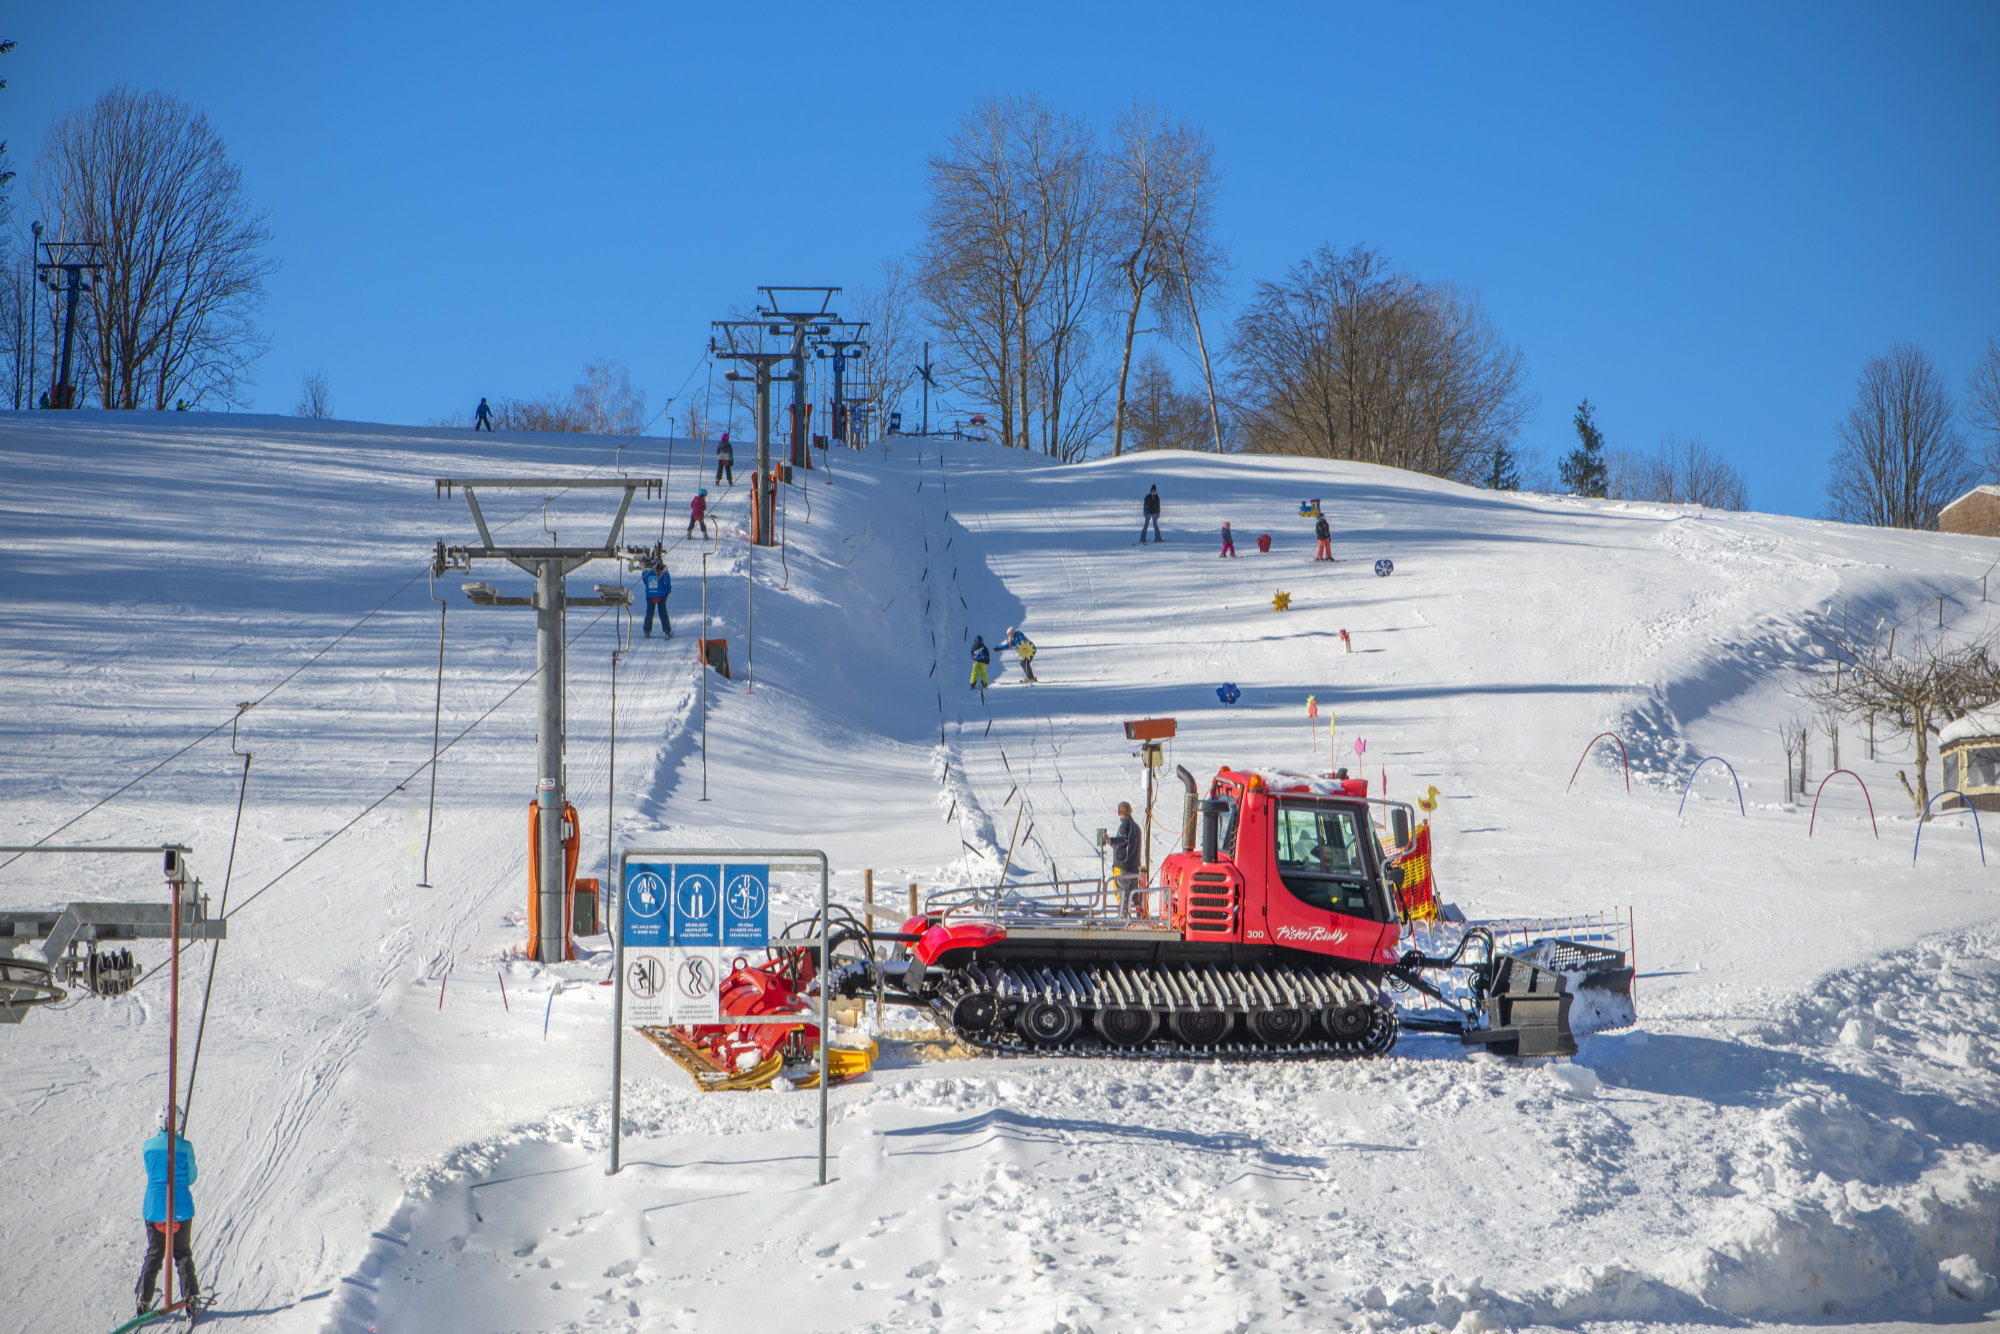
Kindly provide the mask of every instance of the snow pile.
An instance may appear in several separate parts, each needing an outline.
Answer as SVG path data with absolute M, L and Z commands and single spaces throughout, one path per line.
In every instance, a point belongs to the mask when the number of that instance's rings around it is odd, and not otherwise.
M 1723 1312 L 1763 1316 L 1841 1315 L 1894 1308 L 1928 1315 L 1936 1299 L 1984 1300 L 1976 1256 L 1991 1260 L 2000 1244 L 2000 1080 L 1974 1056 L 1983 1046 L 1972 1033 L 1992 1033 L 2000 1023 L 2000 936 L 1981 930 L 1921 950 L 1894 953 L 1864 973 L 1830 979 L 1785 1027 L 1795 1038 L 1773 1054 L 1800 1053 L 1810 1061 L 1778 1089 L 1776 1104 L 1756 1117 L 1750 1136 L 1718 1165 L 1724 1195 L 1705 1244 L 1662 1267 L 1671 1281 Z

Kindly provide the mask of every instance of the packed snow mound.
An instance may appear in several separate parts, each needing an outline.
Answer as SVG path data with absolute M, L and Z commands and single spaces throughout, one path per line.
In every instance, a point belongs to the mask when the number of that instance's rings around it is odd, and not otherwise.
M 2000 543 L 1696 509 L 1489 493 L 1384 468 L 1304 460 L 1148 455 L 1062 468 L 1018 451 L 952 443 L 839 453 L 786 493 L 782 552 L 747 550 L 745 488 L 718 487 L 698 442 L 487 435 L 262 418 L 73 413 L 0 418 L 0 735 L 14 780 L 0 804 L 0 842 L 188 842 L 208 893 L 232 906 L 189 1129 L 201 1153 L 196 1256 L 241 1329 L 711 1329 L 756 1320 L 783 1329 L 1496 1328 L 1960 1313 L 1994 1302 L 1999 905 L 1967 815 L 1931 824 L 1913 867 L 1905 737 L 1843 730 L 1839 760 L 1869 785 L 1882 838 L 1853 784 L 1828 787 L 1813 831 L 1785 794 L 1776 737 L 1817 616 L 1946 618 L 1961 633 L 1987 624 L 1976 590 Z M 942 885 L 1097 872 L 1095 830 L 1144 788 L 1120 721 L 1176 716 L 1167 767 L 1355 768 L 1395 799 L 1438 788 L 1434 867 L 1444 893 L 1477 918 L 1632 910 L 1638 923 L 1638 1029 L 1589 1037 L 1572 1063 L 1510 1063 L 1408 1035 L 1388 1060 L 1251 1067 L 1188 1062 L 935 1059 L 891 1041 L 870 1080 L 833 1091 L 833 1182 L 814 1188 L 815 1096 L 702 1094 L 642 1043 L 626 1045 L 625 1172 L 608 1179 L 608 940 L 557 970 L 521 958 L 525 810 L 533 791 L 532 617 L 471 607 L 425 570 L 434 541 L 467 541 L 471 516 L 436 478 L 618 473 L 667 482 L 629 521 L 634 540 L 665 542 L 675 636 L 647 639 L 619 615 L 571 612 L 567 760 L 590 876 L 630 842 L 825 847 L 842 901 Z M 0 1091 L 13 1116 L 0 1167 L 19 1188 L 1 1235 L 0 1307 L 79 1329 L 118 1309 L 136 1265 L 137 1150 L 164 1089 L 165 996 L 157 976 L 121 999 L 84 999 L 0 1030 Z M 148 870 L 25 859 L 0 869 L 0 907 L 158 893 Z M 605 493 L 554 491 L 486 509 L 507 541 L 602 533 Z M 1017 625 L 1039 646 L 1033 687 L 1002 652 L 989 691 L 969 689 L 968 643 Z M 1340 560 L 1315 565 L 1299 499 L 1322 497 Z M 694 660 L 705 611 L 736 672 L 725 682 Z M 710 486 L 720 537 L 683 536 L 695 486 Z M 1138 546 L 1139 497 L 1158 484 L 1167 541 Z M 1275 547 L 1218 560 L 1221 522 Z M 434 718 L 446 743 L 434 823 L 427 801 Z M 802 913 L 810 895 L 780 886 L 773 918 Z M 604 565 L 574 575 L 577 586 L 631 577 Z M 1170 798 L 1154 847 L 1178 837 Z M 517 573 L 472 574 L 519 594 Z

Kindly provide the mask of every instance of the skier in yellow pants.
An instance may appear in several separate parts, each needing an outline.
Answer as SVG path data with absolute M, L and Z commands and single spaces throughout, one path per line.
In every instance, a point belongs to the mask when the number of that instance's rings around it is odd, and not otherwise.
M 988 684 L 988 667 L 990 660 L 990 652 L 981 636 L 975 636 L 972 644 L 971 655 L 973 663 L 970 687 L 984 691 Z

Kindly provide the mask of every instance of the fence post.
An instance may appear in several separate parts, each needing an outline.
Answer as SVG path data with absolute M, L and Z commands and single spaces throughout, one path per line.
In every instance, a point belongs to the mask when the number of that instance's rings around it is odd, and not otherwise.
M 919 886 L 915 883 L 910 883 L 908 889 L 909 915 L 913 917 L 919 914 Z

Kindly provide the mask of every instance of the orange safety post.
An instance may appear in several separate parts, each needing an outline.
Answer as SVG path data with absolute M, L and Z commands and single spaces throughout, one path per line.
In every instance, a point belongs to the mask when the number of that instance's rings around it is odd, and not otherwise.
M 529 811 L 528 901 L 527 923 L 530 956 L 540 938 L 539 923 L 539 831 L 538 806 L 531 801 Z M 562 823 L 564 848 L 565 882 L 564 904 L 566 913 L 571 912 L 580 850 L 579 817 L 574 804 L 565 802 Z M 569 923 L 565 921 L 563 933 L 565 943 L 564 960 L 574 959 L 573 941 Z

